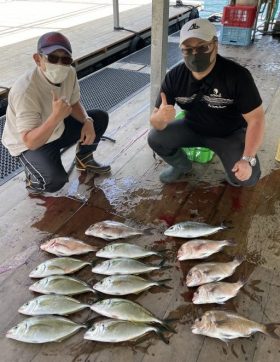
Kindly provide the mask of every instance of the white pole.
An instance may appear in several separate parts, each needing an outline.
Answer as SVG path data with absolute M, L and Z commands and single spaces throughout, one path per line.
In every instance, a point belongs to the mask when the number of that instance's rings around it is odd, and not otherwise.
M 151 45 L 151 93 L 150 102 L 151 100 L 150 108 L 152 112 L 156 99 L 163 79 L 166 73 L 167 59 L 168 34 L 169 14 L 169 0 L 164 0 L 160 1 L 156 0 L 152 0 L 152 22 Z
M 114 25 L 114 29 L 119 29 L 119 5 L 118 0 L 113 0 L 113 9 Z

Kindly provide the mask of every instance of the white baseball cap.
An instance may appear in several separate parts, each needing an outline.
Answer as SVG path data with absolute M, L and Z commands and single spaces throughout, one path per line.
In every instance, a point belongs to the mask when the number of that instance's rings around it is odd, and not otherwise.
M 180 32 L 180 46 L 181 46 L 183 42 L 190 38 L 196 38 L 207 41 L 211 41 L 215 35 L 216 36 L 217 36 L 215 27 L 210 21 L 206 19 L 197 18 L 191 20 L 186 23 L 185 23 Z

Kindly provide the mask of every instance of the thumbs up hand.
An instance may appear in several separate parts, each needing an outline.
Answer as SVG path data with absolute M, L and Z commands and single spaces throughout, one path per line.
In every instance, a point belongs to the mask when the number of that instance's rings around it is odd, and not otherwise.
M 66 97 L 58 97 L 52 89 L 52 104 L 53 114 L 58 121 L 62 121 L 62 120 L 70 115 L 72 111 L 72 108 L 70 104 L 67 100 Z
M 170 121 L 174 120 L 176 115 L 176 111 L 173 105 L 169 105 L 167 102 L 166 96 L 164 92 L 161 92 L 161 98 L 162 102 L 159 109 L 158 114 L 161 120 L 167 125 Z

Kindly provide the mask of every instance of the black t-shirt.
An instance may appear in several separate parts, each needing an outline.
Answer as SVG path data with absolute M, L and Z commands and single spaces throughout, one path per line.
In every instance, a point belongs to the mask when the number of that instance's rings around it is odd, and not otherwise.
M 234 62 L 219 55 L 217 55 L 216 63 L 213 69 L 206 77 L 201 80 L 196 80 L 183 62 L 181 63 L 167 73 L 161 87 L 161 91 L 166 94 L 168 104 L 174 105 L 176 103 L 184 110 L 188 110 L 186 118 L 190 128 L 197 132 L 205 135 L 221 137 L 226 136 L 238 129 L 245 128 L 247 124 L 242 115 L 247 113 L 253 110 L 262 104 L 260 95 L 250 72 L 242 66 Z M 161 101 L 160 93 L 155 106 L 159 108 Z M 197 94 L 201 95 L 196 98 Z

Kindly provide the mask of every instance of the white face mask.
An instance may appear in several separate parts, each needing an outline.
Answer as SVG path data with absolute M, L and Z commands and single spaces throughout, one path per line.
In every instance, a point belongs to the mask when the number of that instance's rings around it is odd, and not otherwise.
M 63 82 L 67 77 L 68 74 L 70 70 L 70 66 L 67 66 L 59 64 L 54 64 L 46 62 L 45 63 L 46 70 L 44 72 L 45 77 L 52 83 L 55 84 L 59 84 Z

